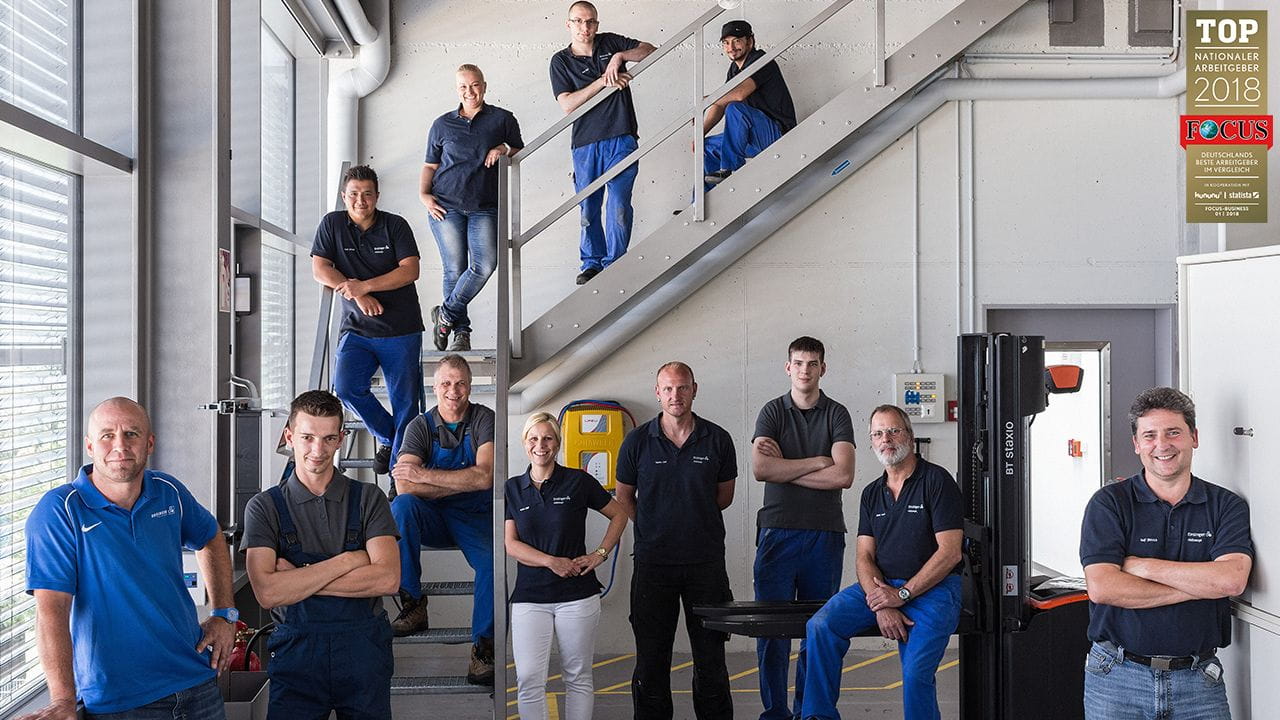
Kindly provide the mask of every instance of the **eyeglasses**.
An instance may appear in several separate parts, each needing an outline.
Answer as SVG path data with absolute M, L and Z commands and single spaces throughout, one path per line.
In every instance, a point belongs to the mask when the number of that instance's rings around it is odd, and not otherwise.
M 869 432 L 870 437 L 874 440 L 878 440 L 886 436 L 895 437 L 904 431 L 904 428 L 894 427 Z
M 586 26 L 587 27 L 598 27 L 600 22 L 596 19 L 591 19 L 569 18 L 568 22 L 578 27 Z

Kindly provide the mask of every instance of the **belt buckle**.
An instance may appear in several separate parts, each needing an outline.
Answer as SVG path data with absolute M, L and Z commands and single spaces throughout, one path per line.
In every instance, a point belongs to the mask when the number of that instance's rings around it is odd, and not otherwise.
M 1166 671 L 1172 670 L 1172 664 L 1175 658 L 1161 657 L 1151 657 L 1150 667 L 1157 670 Z

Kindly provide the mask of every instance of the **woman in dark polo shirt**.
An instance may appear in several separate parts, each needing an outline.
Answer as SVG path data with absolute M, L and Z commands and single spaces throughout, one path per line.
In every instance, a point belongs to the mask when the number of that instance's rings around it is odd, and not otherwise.
M 545 693 L 552 636 L 557 638 L 565 687 L 565 720 L 590 720 L 593 712 L 594 697 L 592 673 L 595 634 L 599 617 L 601 586 L 594 571 L 616 546 L 628 521 L 622 507 L 586 472 L 561 466 L 555 461 L 561 443 L 559 426 L 552 415 L 542 412 L 529 416 L 522 431 L 522 441 L 531 463 L 525 474 L 508 479 L 506 486 L 505 544 L 507 553 L 518 561 L 518 571 L 510 613 L 512 642 L 517 678 L 519 715 L 526 720 L 544 720 L 547 716 Z M 599 547 L 588 554 L 585 541 L 587 509 L 597 510 L 610 520 Z
M 432 308 L 433 341 L 437 350 L 470 351 L 471 324 L 467 308 L 495 270 L 497 258 L 498 159 L 514 154 L 524 146 L 518 124 L 512 112 L 483 102 L 487 86 L 480 68 L 464 63 L 455 74 L 460 106 L 438 117 L 431 126 L 420 181 L 420 199 L 428 211 L 430 226 L 442 257 L 442 303 Z

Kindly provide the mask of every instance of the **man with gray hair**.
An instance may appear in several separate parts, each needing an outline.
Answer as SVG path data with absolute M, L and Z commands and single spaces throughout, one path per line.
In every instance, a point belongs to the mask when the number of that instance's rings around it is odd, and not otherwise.
M 836 708 L 843 657 L 850 646 L 850 638 L 871 626 L 878 626 L 883 637 L 899 642 L 905 720 L 934 720 L 939 717 L 935 675 L 949 638 L 957 626 L 961 604 L 960 558 L 963 533 L 962 495 L 950 472 L 914 454 L 914 434 L 907 414 L 895 405 L 880 405 L 871 412 L 869 437 L 876 456 L 886 470 L 862 492 L 856 554 L 857 583 L 836 594 L 809 621 L 806 628 L 808 659 L 802 718 L 838 719 Z
M 1099 489 L 1086 506 L 1079 550 L 1090 598 L 1089 638 L 1093 643 L 1085 661 L 1084 714 L 1091 720 L 1149 716 L 1230 719 L 1230 713 L 1217 649 L 1230 644 L 1230 597 L 1244 592 L 1254 560 L 1247 502 L 1228 490 L 1191 475 L 1191 459 L 1198 442 L 1193 401 L 1174 388 L 1160 387 L 1143 391 L 1129 410 L 1134 450 L 1144 467 L 1138 474 Z

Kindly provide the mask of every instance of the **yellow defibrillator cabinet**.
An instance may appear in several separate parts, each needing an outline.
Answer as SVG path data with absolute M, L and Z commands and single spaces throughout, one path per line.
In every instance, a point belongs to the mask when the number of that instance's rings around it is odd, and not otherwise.
M 625 436 L 624 413 L 629 415 L 621 405 L 607 401 L 577 401 L 566 406 L 562 413 L 561 427 L 564 440 L 565 466 L 584 470 L 596 478 L 603 488 L 612 492 L 615 488 L 617 460 L 619 451 Z

